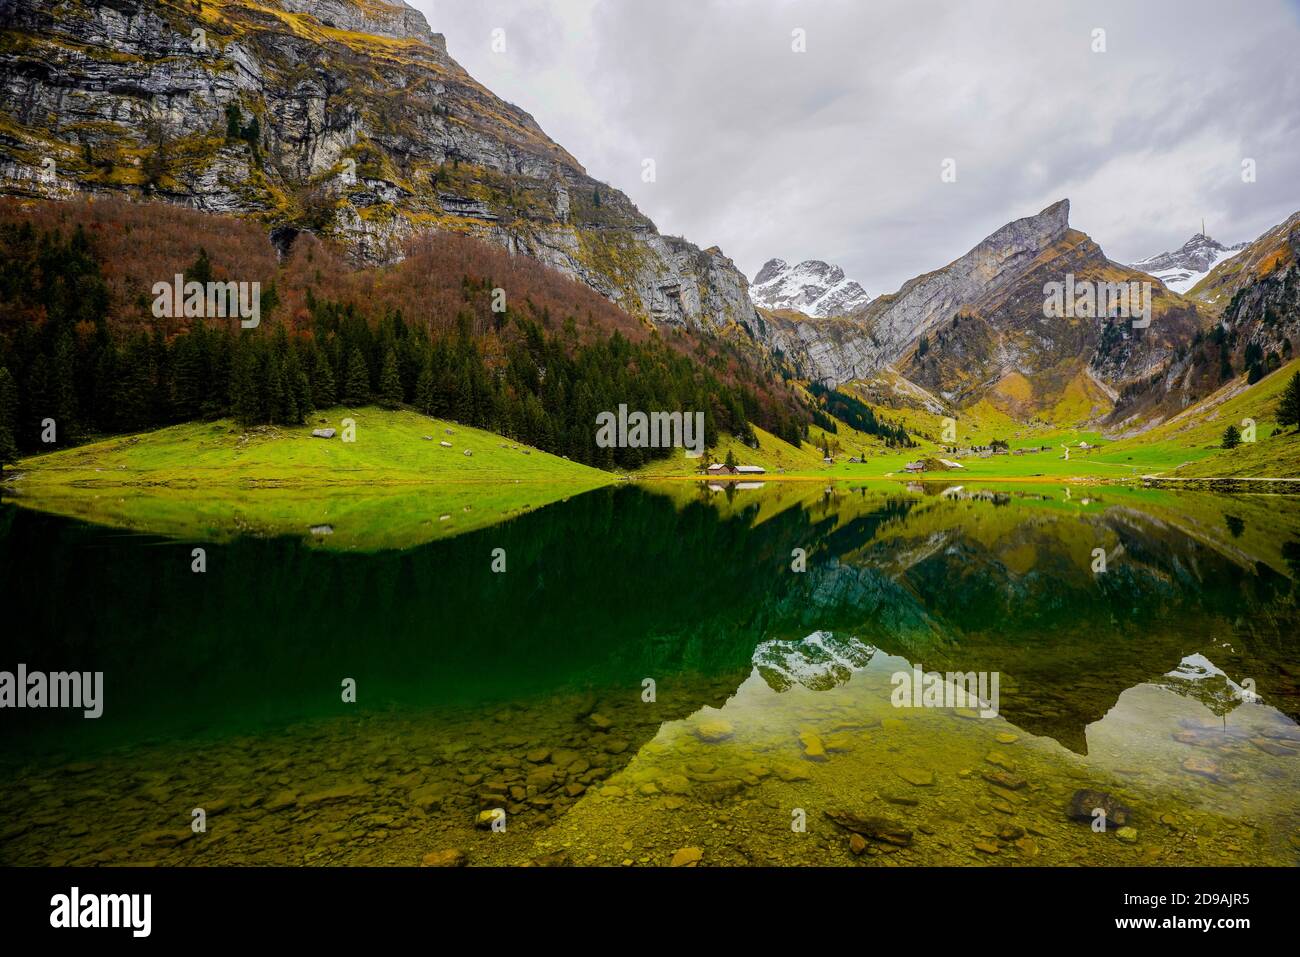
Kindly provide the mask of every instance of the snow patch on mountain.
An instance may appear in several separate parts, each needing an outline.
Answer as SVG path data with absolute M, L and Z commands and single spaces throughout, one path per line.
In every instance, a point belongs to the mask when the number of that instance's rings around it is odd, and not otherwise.
M 752 661 L 764 681 L 776 691 L 783 692 L 797 684 L 812 690 L 825 690 L 844 684 L 852 675 L 868 666 L 877 649 L 850 635 L 838 636 L 829 631 L 819 630 L 799 640 L 770 640 L 760 643 L 753 652 Z
M 1186 293 L 1219 264 L 1235 255 L 1247 247 L 1247 242 L 1227 247 L 1203 233 L 1197 233 L 1177 251 L 1163 253 L 1132 264 L 1131 268 L 1137 269 L 1161 280 L 1168 289 L 1179 294 Z
M 820 318 L 847 314 L 869 302 L 871 297 L 858 282 L 846 278 L 842 269 L 818 260 L 809 260 L 791 266 L 781 259 L 770 259 L 758 272 L 750 287 L 750 298 L 756 305 L 771 309 L 795 310 L 811 317 Z

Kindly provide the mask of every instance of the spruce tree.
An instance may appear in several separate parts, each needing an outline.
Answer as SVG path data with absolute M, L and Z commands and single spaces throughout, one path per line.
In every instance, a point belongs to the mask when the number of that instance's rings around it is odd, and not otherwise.
M 246 336 L 237 341 L 233 355 L 230 390 L 230 404 L 233 415 L 239 424 L 246 427 L 256 424 L 263 420 L 261 389 L 258 372 L 258 358 L 255 354 L 254 340 Z
M 370 401 L 370 392 L 369 375 L 364 358 L 359 350 L 353 348 L 348 360 L 344 396 L 346 401 L 352 405 L 364 405 Z
M 1241 444 L 1241 437 L 1240 432 L 1235 425 L 1228 425 L 1224 432 L 1222 439 L 1222 447 L 1229 450 L 1235 448 Z
M 185 271 L 185 278 L 187 282 L 192 281 L 201 283 L 206 287 L 207 283 L 212 281 L 212 267 L 206 249 L 201 247 L 197 260 Z
M 435 378 L 431 354 L 426 355 L 417 380 L 414 400 L 417 408 L 425 414 L 433 414 L 434 407 L 436 402 L 435 391 Z
M 318 409 L 330 408 L 335 405 L 337 400 L 335 379 L 328 356 L 319 344 L 315 344 L 312 374 L 312 394 L 314 406 Z
M 266 411 L 267 421 L 273 424 L 288 424 L 295 415 L 291 408 L 291 397 L 285 385 L 282 365 L 276 351 L 272 349 L 266 359 L 264 367 L 263 388 L 263 405 Z
M 403 402 L 403 390 L 398 368 L 396 352 L 390 347 L 385 355 L 380 380 L 380 396 L 382 405 L 389 409 L 395 409 Z
M 18 405 L 18 397 L 17 386 L 7 368 L 0 366 L 0 473 L 5 465 L 15 463 L 18 457 L 15 433 Z
M 61 440 L 74 438 L 79 431 L 79 421 L 77 411 L 76 370 L 76 349 L 71 334 L 65 329 L 56 348 L 50 385 L 52 393 L 53 413 L 58 423 L 58 433 Z
M 1283 427 L 1292 426 L 1300 426 L 1300 372 L 1296 372 L 1292 377 L 1283 393 L 1277 412 L 1278 424 Z

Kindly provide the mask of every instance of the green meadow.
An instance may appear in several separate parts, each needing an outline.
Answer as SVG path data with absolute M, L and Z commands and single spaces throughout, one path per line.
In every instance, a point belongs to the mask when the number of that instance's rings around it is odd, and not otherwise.
M 5 493 L 29 507 L 117 528 L 198 541 L 229 541 L 242 535 L 303 537 L 321 548 L 368 550 L 411 547 L 485 527 L 615 481 L 610 474 L 506 440 L 494 434 L 413 413 L 369 408 L 328 410 L 301 427 L 262 427 L 245 431 L 229 420 L 179 425 L 150 433 L 111 439 L 28 459 L 8 479 Z M 355 423 L 355 441 L 342 441 L 344 419 Z M 312 429 L 332 428 L 338 433 L 332 439 L 312 438 Z

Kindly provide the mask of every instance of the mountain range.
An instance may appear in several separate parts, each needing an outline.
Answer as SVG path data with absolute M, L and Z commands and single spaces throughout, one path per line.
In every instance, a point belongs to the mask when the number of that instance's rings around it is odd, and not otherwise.
M 409 5 L 381 0 L 216 0 L 194 5 L 141 0 L 71 5 L 53 0 L 5 0 L 0 63 L 0 174 L 4 192 L 22 197 L 124 196 L 252 217 L 267 230 L 283 256 L 305 231 L 339 243 L 362 266 L 401 261 L 414 238 L 431 231 L 475 237 L 576 279 L 648 326 L 681 331 L 747 352 L 770 375 L 859 392 L 868 401 L 947 412 L 985 403 L 1014 418 L 1134 430 L 1163 420 L 1249 367 L 1268 368 L 1289 357 L 1297 327 L 1296 216 L 1251 244 L 1226 247 L 1199 233 L 1179 250 L 1127 266 L 1110 260 L 1092 238 L 1070 225 L 1068 199 L 996 229 L 964 255 L 875 298 L 825 261 L 768 261 L 751 284 L 724 252 L 664 234 L 618 189 L 595 179 L 526 112 L 496 97 L 449 56 L 443 38 Z M 1149 326 L 1116 317 L 1048 317 L 1044 310 L 1045 288 L 1070 276 L 1076 282 L 1153 284 Z

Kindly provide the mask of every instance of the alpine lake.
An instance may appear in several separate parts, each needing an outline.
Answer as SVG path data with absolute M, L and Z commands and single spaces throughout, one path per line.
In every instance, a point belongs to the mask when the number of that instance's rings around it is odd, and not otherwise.
M 87 720 L 79 709 L 8 708 L 0 717 L 0 863 L 11 865 L 841 865 L 846 866 L 1295 865 L 1300 859 L 1300 499 L 1102 486 L 783 482 L 714 484 L 679 481 L 530 492 L 483 515 L 472 490 L 336 491 L 320 522 L 293 532 L 261 521 L 248 504 L 194 516 L 163 489 L 85 493 L 85 501 L 6 500 L 0 504 L 0 585 L 5 621 L 1 670 L 103 672 L 102 716 Z M 952 704 L 950 675 L 996 676 L 996 700 Z M 939 693 L 900 702 L 900 683 L 937 672 Z M 384 514 L 433 516 L 407 529 L 384 528 Z

